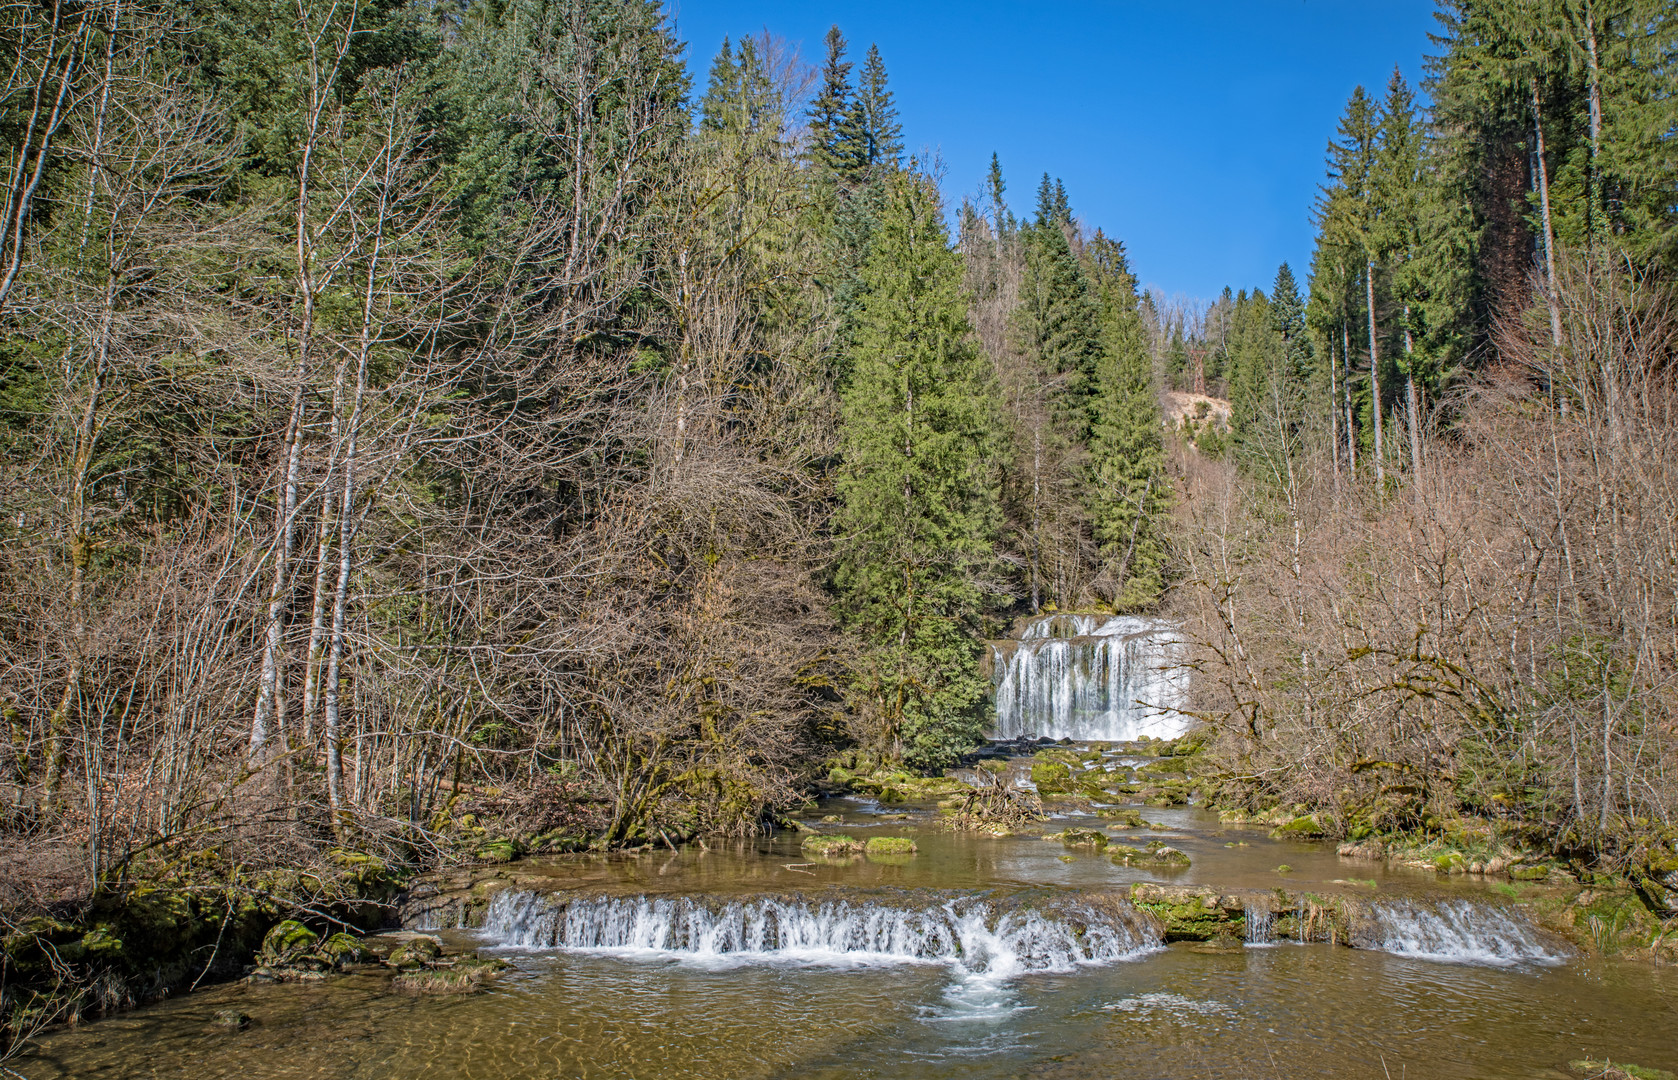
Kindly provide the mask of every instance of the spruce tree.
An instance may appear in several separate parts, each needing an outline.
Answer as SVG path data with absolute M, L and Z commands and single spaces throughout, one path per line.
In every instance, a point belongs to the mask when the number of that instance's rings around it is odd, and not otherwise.
M 849 381 L 843 395 L 837 532 L 846 544 L 836 575 L 841 612 L 866 653 L 854 689 L 879 719 L 881 739 L 912 766 L 931 770 L 947 765 L 981 738 L 988 719 L 987 682 L 981 674 L 977 621 L 989 598 L 979 577 L 991 558 L 999 521 L 995 473 L 998 414 L 996 379 L 968 324 L 961 262 L 950 246 L 936 189 L 928 178 L 900 171 L 887 179 L 881 215 L 861 277 L 864 288 Z
M 1139 314 L 1135 280 L 1129 269 L 1123 245 L 1098 231 L 1086 246 L 1084 254 L 1100 314 L 1102 346 L 1090 402 L 1091 434 L 1089 449 L 1090 517 L 1103 562 L 1103 577 L 1111 580 L 1108 599 L 1117 610 L 1132 610 L 1152 604 L 1164 588 L 1168 554 L 1164 534 L 1171 503 L 1171 485 L 1165 473 L 1160 412 L 1151 381 L 1146 337 Z
M 1066 235 L 1072 226 L 1064 189 L 1045 174 L 1039 186 L 1036 216 L 1026 231 L 1026 263 L 1017 325 L 1023 350 L 1036 358 L 1055 405 L 1054 412 L 1069 439 L 1080 442 L 1087 434 L 1086 406 L 1102 347 L 1098 312 L 1087 281 Z
M 901 124 L 887 82 L 887 74 L 877 46 L 871 44 L 860 73 L 854 113 L 861 136 L 865 167 L 873 172 L 897 169 L 901 164 L 903 149 Z
M 852 64 L 845 60 L 846 42 L 837 25 L 831 27 L 826 37 L 827 54 L 822 71 L 819 93 L 811 104 L 808 114 L 811 156 L 818 169 L 827 171 L 844 184 L 853 184 L 861 179 L 866 167 L 866 150 L 853 108 L 850 74 Z

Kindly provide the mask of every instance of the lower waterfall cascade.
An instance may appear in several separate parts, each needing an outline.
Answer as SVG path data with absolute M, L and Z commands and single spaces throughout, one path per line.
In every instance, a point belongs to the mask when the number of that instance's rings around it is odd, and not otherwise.
M 996 980 L 1027 972 L 1067 972 L 1083 965 L 1135 959 L 1162 945 L 1156 926 L 1126 903 L 1071 904 L 1060 910 L 1027 908 L 999 911 L 980 899 L 947 900 L 914 907 L 841 901 L 813 902 L 797 897 L 765 897 L 717 902 L 701 897 L 566 897 L 509 889 L 492 898 L 480 930 L 486 938 L 501 947 L 671 955 L 695 959 L 850 964 L 919 962 L 952 964 Z

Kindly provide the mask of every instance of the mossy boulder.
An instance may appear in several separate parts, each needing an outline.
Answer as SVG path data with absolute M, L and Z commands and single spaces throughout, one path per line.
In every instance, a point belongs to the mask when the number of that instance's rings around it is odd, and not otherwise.
M 840 856 L 861 853 L 865 847 L 864 842 L 845 834 L 817 834 L 805 836 L 801 844 L 801 849 L 806 853 L 823 856 Z
M 271 928 L 265 936 L 257 956 L 258 964 L 265 967 L 287 967 L 311 957 L 320 941 L 319 935 L 299 921 L 287 919 L 280 922 Z
M 334 934 L 321 943 L 317 952 L 332 965 L 336 967 L 365 961 L 370 955 L 359 939 L 347 933 L 340 932 Z
M 424 935 L 417 935 L 400 945 L 389 954 L 384 961 L 386 965 L 401 970 L 421 968 L 437 960 L 443 954 L 440 939 Z
M 516 839 L 502 838 L 489 841 L 478 848 L 474 855 L 480 862 L 497 863 L 512 862 L 525 852 L 523 846 Z
M 1061 843 L 1068 848 L 1088 848 L 1098 852 L 1103 851 L 1109 844 L 1109 838 L 1099 830 L 1084 828 L 1070 828 L 1061 833 L 1059 837 Z
M 1508 872 L 1509 877 L 1517 881 L 1543 881 L 1551 876 L 1551 866 L 1540 863 L 1522 864 L 1509 867 Z
M 1316 839 L 1326 835 L 1327 830 L 1314 814 L 1296 815 L 1273 830 L 1270 835 L 1274 839 L 1288 839 L 1305 840 Z
M 1097 816 L 1110 822 L 1111 827 L 1118 828 L 1141 828 L 1146 827 L 1150 824 L 1144 820 L 1140 811 L 1133 808 L 1108 807 L 1098 810 Z
M 865 846 L 865 852 L 869 855 L 906 855 L 913 854 L 918 850 L 914 841 L 907 837 L 894 837 L 879 836 L 869 838 Z
M 1156 840 L 1141 848 L 1120 844 L 1111 844 L 1107 849 L 1109 857 L 1115 864 L 1131 866 L 1183 867 L 1191 864 L 1191 858 L 1185 853 Z
M 1031 780 L 1041 793 L 1055 793 L 1067 790 L 1071 785 L 1071 768 L 1066 762 L 1051 760 L 1035 761 L 1031 768 Z

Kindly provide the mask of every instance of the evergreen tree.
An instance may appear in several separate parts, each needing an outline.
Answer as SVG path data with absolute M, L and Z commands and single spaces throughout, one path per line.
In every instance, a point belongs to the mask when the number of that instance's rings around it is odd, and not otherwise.
M 1155 601 L 1164 588 L 1168 554 L 1164 533 L 1171 505 L 1171 486 L 1165 473 L 1160 413 L 1150 377 L 1146 335 L 1139 315 L 1136 288 L 1123 245 L 1098 231 L 1085 247 L 1085 259 L 1100 314 L 1102 344 L 1090 405 L 1092 427 L 1089 450 L 1090 516 L 1103 561 L 1103 578 L 1110 578 L 1108 601 L 1119 610 L 1139 609 Z
M 713 63 L 706 92 L 700 102 L 701 128 L 713 131 L 726 131 L 737 134 L 755 133 L 767 127 L 779 128 L 779 102 L 755 42 L 749 37 L 741 40 L 737 53 L 732 50 L 726 38 Z
M 827 54 L 822 71 L 820 89 L 808 112 L 811 157 L 818 169 L 831 172 L 844 183 L 852 184 L 861 179 L 866 167 L 866 149 L 853 107 L 850 74 L 852 64 L 845 60 L 846 43 L 837 25 L 831 27 L 826 37 Z
M 853 113 L 860 135 L 864 167 L 872 172 L 897 169 L 901 164 L 903 149 L 901 124 L 887 82 L 887 74 L 877 46 L 871 44 L 862 68 Z
M 1302 384 L 1310 375 L 1312 356 L 1311 344 L 1305 332 L 1304 305 L 1291 269 L 1285 261 L 1278 269 L 1270 297 L 1270 316 L 1273 329 L 1280 339 L 1280 357 L 1287 377 Z
M 1084 413 L 1101 350 L 1101 334 L 1097 308 L 1088 282 L 1072 250 L 1068 235 L 1072 225 L 1064 189 L 1045 174 L 1039 186 L 1036 216 L 1026 230 L 1026 261 L 1018 323 L 1021 345 L 1037 362 L 1055 405 L 1054 411 L 1069 438 L 1080 442 L 1087 434 L 1087 417 Z
M 992 558 L 999 518 L 995 475 L 998 411 L 994 371 L 975 343 L 967 318 L 961 261 L 950 248 L 936 189 L 928 178 L 902 171 L 887 179 L 880 220 L 861 277 L 864 288 L 850 378 L 843 395 L 841 446 L 844 463 L 838 486 L 837 532 L 848 540 L 836 577 L 842 612 L 867 653 L 856 689 L 879 719 L 881 737 L 916 768 L 942 768 L 979 740 L 987 722 L 987 683 L 981 674 L 977 621 L 988 599 L 979 574 Z

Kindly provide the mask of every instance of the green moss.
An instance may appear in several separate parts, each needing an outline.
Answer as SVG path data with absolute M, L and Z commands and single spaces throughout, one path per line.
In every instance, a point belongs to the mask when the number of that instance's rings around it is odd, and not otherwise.
M 1678 1076 L 1669 1071 L 1629 1064 L 1587 1059 L 1569 1061 L 1569 1070 L 1592 1080 L 1678 1080 Z
M 1274 839 L 1308 839 L 1319 838 L 1326 834 L 1326 830 L 1314 815 L 1299 815 L 1273 830 L 1270 835 Z
M 907 837 L 892 837 L 878 836 L 869 838 L 865 847 L 866 853 L 870 855 L 901 855 L 912 854 L 917 851 L 917 846 L 913 840 Z
M 258 954 L 258 963 L 267 966 L 281 966 L 295 962 L 312 952 L 319 941 L 319 935 L 297 920 L 284 920 L 273 927 L 264 938 Z
M 826 856 L 847 855 L 862 852 L 865 846 L 862 842 L 846 834 L 820 834 L 806 836 L 801 845 L 802 850 L 813 854 Z
M 400 969 L 418 968 L 429 964 L 437 959 L 441 954 L 441 945 L 437 939 L 427 936 L 417 936 L 394 949 L 384 962 L 388 966 Z
M 1098 810 L 1098 816 L 1103 819 L 1110 820 L 1115 828 L 1139 828 L 1146 827 L 1149 823 L 1144 820 L 1140 811 L 1133 808 L 1119 808 L 1109 807 Z
M 1067 763 L 1056 761 L 1037 761 L 1031 766 L 1031 779 L 1040 791 L 1051 792 L 1064 790 L 1069 784 L 1071 777 L 1071 768 Z
M 1091 848 L 1099 853 L 1108 846 L 1109 841 L 1106 835 L 1097 830 L 1080 828 L 1066 829 L 1060 836 L 1061 843 L 1067 847 L 1078 847 Z

